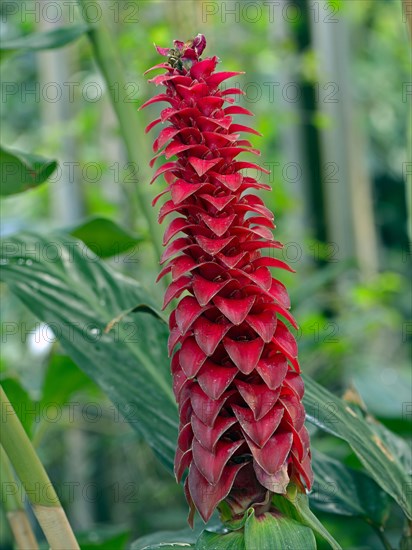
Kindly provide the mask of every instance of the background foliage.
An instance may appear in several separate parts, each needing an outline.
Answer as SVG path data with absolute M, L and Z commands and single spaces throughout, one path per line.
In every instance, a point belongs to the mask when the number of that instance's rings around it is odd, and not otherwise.
M 39 1 L 1 3 L 2 160 L 12 153 L 20 163 L 18 183 L 2 172 L 1 229 L 8 259 L 1 291 L 2 335 L 1 380 L 50 474 L 76 532 L 84 532 L 90 548 L 107 538 L 111 549 L 152 532 L 186 527 L 186 506 L 181 490 L 147 444 L 152 437 L 160 450 L 163 433 L 174 428 L 174 405 L 164 388 L 153 396 L 145 372 L 153 373 L 153 364 L 166 371 L 157 330 L 163 323 L 149 309 L 161 306 L 162 284 L 154 285 L 158 270 L 156 249 L 161 231 L 147 225 L 157 215 L 147 206 L 162 185 L 148 186 L 150 142 L 143 130 L 156 110 L 139 113 L 131 133 L 134 155 L 131 161 L 123 140 L 126 128 L 119 126 L 110 100 L 134 110 L 154 93 L 142 72 L 159 61 L 152 43 L 163 45 L 203 32 L 208 38 L 207 54 L 218 54 L 225 69 L 247 71 L 238 84 L 247 92 L 242 104 L 256 112 L 255 126 L 265 137 L 255 142 L 262 150 L 262 161 L 271 168 L 272 192 L 264 197 L 277 218 L 277 237 L 286 244 L 283 256 L 298 273 L 282 277 L 291 292 L 294 313 L 301 326 L 298 335 L 303 371 L 338 395 L 344 395 L 354 412 L 374 426 L 373 415 L 398 436 L 378 427 L 375 434 L 406 471 L 410 470 L 410 450 L 404 440 L 410 429 L 411 411 L 409 358 L 411 333 L 408 275 L 410 251 L 408 242 L 406 197 L 409 52 L 401 1 L 307 2 L 300 0 L 271 11 L 266 3 L 252 2 L 247 9 L 238 2 L 103 2 L 111 39 L 106 48 L 120 53 L 126 80 L 115 79 L 108 87 L 96 62 L 86 31 L 103 22 L 98 11 L 95 23 L 85 22 L 75 2 L 58 11 L 39 7 Z M 310 431 L 317 451 L 318 477 L 311 500 L 323 522 L 344 548 L 379 548 L 379 527 L 385 524 L 385 537 L 397 548 L 405 522 L 400 507 L 371 480 L 351 446 L 312 425 Z M 101 263 L 84 246 L 68 266 L 60 265 L 48 243 L 61 248 L 73 236 L 102 258 Z M 129 428 L 135 420 L 141 429 L 153 411 L 160 411 L 161 422 L 146 433 Z M 59 333 L 78 314 L 80 346 L 73 332 Z M 1 547 L 11 548 L 10 535 L 2 520 Z M 410 484 L 399 481 L 399 500 L 410 497 Z M 109 365 L 109 376 L 96 385 L 96 372 Z M 104 330 L 121 310 L 126 313 L 110 332 Z M 26 255 L 17 258 L 12 245 L 19 241 Z M 12 237 L 25 231 L 40 233 L 46 237 Z M 113 351 L 116 338 L 127 345 L 116 355 Z M 46 300 L 54 314 L 43 324 Z M 333 407 L 322 412 L 329 429 Z M 41 264 L 51 271 L 49 280 L 42 280 Z M 35 32 L 49 32 L 47 40 L 30 37 Z M 161 457 L 167 466 L 173 451 L 172 446 Z M 130 313 L 142 302 L 149 310 Z M 336 485 L 336 470 L 342 480 L 355 480 Z M 308 407 L 317 408 L 317 393 Z M 136 355 L 144 345 L 147 353 Z

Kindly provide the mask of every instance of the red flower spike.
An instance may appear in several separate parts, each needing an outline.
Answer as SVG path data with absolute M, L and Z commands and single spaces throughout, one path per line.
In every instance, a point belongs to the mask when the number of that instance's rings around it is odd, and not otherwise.
M 180 350 L 178 351 L 180 364 L 185 374 L 188 379 L 194 378 L 206 360 L 207 356 L 200 348 L 193 337 L 188 337 L 190 338 L 185 339 Z
M 216 72 L 218 57 L 200 58 L 207 43 L 202 34 L 185 43 L 175 40 L 172 48 L 156 48 L 168 60 L 152 68 L 167 70 L 151 79 L 153 83 L 164 87 L 164 92 L 146 102 L 142 107 L 163 101 L 167 103 L 157 120 L 147 126 L 146 133 L 162 121 L 164 125 L 154 143 L 155 160 L 162 155 L 169 161 L 155 171 L 152 182 L 162 176 L 167 186 L 154 200 L 154 204 L 166 193 L 170 197 L 160 209 L 159 222 L 172 213 L 174 218 L 166 229 L 163 242 L 166 247 L 161 260 L 166 263 L 158 278 L 171 274 L 172 279 L 165 296 L 165 305 L 185 292 L 170 318 L 169 350 L 173 353 L 171 366 L 175 396 L 179 406 L 180 426 L 175 462 L 175 471 L 178 482 L 189 468 L 185 484 L 185 493 L 190 509 L 189 522 L 192 526 L 195 508 L 206 522 L 223 499 L 237 516 L 250 506 L 258 507 L 270 493 L 285 493 L 290 479 L 303 491 L 313 484 L 308 433 L 304 426 L 303 387 L 297 355 L 297 344 L 288 327 L 280 317 L 296 328 L 296 323 L 289 312 L 290 302 L 286 287 L 271 275 L 269 268 L 293 271 L 283 260 L 265 255 L 265 249 L 279 250 L 283 246 L 273 238 L 273 215 L 255 193 L 256 189 L 270 190 L 269 186 L 243 173 L 246 168 L 269 173 L 259 165 L 238 158 L 244 152 L 260 155 L 241 134 L 261 135 L 255 129 L 233 122 L 232 115 L 253 115 L 250 111 L 234 103 L 234 98 L 242 94 L 239 88 L 220 89 L 221 84 L 242 73 L 224 71 Z
M 207 395 L 212 399 L 219 399 L 233 381 L 238 372 L 236 368 L 231 368 L 219 366 L 210 361 L 206 361 L 203 367 L 197 376 L 197 380 L 200 386 Z
M 217 443 L 223 435 L 231 426 L 237 422 L 236 417 L 224 417 L 218 416 L 213 427 L 212 428 L 204 424 L 193 414 L 192 421 L 192 426 L 194 435 L 198 441 L 201 441 L 202 446 L 209 451 L 213 452 Z
M 283 494 L 287 491 L 287 487 L 290 479 L 288 474 L 287 467 L 287 461 L 279 468 L 275 474 L 269 474 L 262 468 L 261 468 L 257 462 L 254 462 L 254 470 L 256 474 L 257 480 L 265 487 L 274 493 L 279 493 Z
M 199 471 L 208 482 L 212 485 L 216 485 L 220 479 L 227 463 L 236 450 L 243 444 L 243 441 L 230 442 L 222 440 L 217 444 L 214 453 L 207 450 L 196 440 L 194 440 L 192 448 L 193 456 L 194 461 Z
M 257 421 L 264 417 L 273 407 L 277 403 L 281 389 L 275 390 L 270 390 L 265 384 L 247 383 L 239 380 L 235 380 L 236 386 L 241 396 L 252 411 L 255 420 Z
M 211 356 L 215 351 L 217 347 L 230 327 L 229 324 L 217 324 L 210 321 L 205 316 L 201 316 L 194 322 L 194 335 L 198 345 L 206 355 Z
M 283 408 L 280 406 L 275 406 L 262 418 L 258 421 L 255 420 L 252 412 L 249 408 L 233 405 L 232 408 L 239 422 L 245 436 L 247 435 L 257 446 L 261 448 L 266 445 L 266 444 L 277 428 L 283 416 Z
M 280 432 L 272 436 L 265 445 L 261 448 L 256 445 L 249 438 L 248 443 L 254 458 L 261 468 L 268 474 L 273 475 L 277 473 L 285 461 L 292 447 L 292 433 L 284 433 Z
M 213 300 L 214 303 L 223 314 L 230 320 L 232 324 L 236 325 L 240 325 L 245 320 L 251 309 L 255 301 L 255 296 L 248 296 L 244 298 L 240 299 L 227 299 L 220 296 L 215 296 Z
M 256 368 L 257 371 L 267 386 L 272 390 L 276 389 L 287 382 L 285 378 L 288 370 L 288 363 L 286 358 L 282 353 L 278 353 L 268 359 L 261 358 Z
M 233 363 L 237 366 L 240 372 L 247 375 L 253 371 L 257 364 L 261 355 L 264 345 L 264 341 L 260 338 L 248 341 L 236 341 L 226 337 L 223 341 L 224 346 Z

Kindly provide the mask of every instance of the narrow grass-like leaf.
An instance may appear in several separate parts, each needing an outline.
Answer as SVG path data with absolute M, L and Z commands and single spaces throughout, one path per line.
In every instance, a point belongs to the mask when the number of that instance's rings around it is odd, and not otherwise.
M 1 41 L 0 52 L 1 55 L 18 50 L 43 50 L 59 48 L 77 39 L 88 31 L 90 27 L 85 24 L 73 24 L 66 27 L 62 27 L 49 31 L 27 34 L 27 35 L 11 39 Z

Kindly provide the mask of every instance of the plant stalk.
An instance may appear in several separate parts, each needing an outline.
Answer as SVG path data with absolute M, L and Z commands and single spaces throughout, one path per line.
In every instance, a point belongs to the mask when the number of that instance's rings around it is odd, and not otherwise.
M 80 550 L 70 525 L 52 484 L 23 427 L 2 387 L 0 385 L 0 442 L 25 490 L 38 520 L 52 550 Z
M 145 159 L 145 155 L 141 152 L 145 150 L 145 145 L 138 142 L 138 135 L 137 130 L 140 124 L 136 107 L 128 97 L 128 88 L 121 59 L 109 28 L 106 3 L 100 2 L 102 18 L 98 25 L 93 25 L 93 21 L 88 19 L 88 12 L 93 13 L 93 10 L 88 10 L 89 5 L 96 5 L 96 0 L 78 0 L 85 21 L 92 27 L 88 34 L 93 48 L 95 58 L 105 80 L 111 98 L 112 104 L 117 116 L 129 160 L 135 169 L 139 168 Z M 138 183 L 136 187 L 136 194 L 143 214 L 146 220 L 157 256 L 159 259 L 162 251 L 158 224 L 152 215 L 152 208 L 147 196 Z
M 12 467 L 5 451 L 0 445 L 0 475 L 1 501 L 5 509 L 8 522 L 18 550 L 38 550 L 38 545 L 25 510 L 21 491 L 21 487 L 17 484 Z

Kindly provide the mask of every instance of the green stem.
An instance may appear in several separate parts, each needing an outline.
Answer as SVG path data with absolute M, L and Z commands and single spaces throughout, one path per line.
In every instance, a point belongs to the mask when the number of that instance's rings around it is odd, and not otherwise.
M 88 13 L 94 13 L 94 10 L 87 10 L 88 6 L 96 4 L 95 0 L 77 0 L 81 7 L 84 18 L 92 27 L 89 32 L 89 36 L 93 49 L 96 61 L 104 77 L 119 124 L 126 148 L 129 160 L 136 169 L 141 166 L 141 162 L 146 160 L 144 143 L 138 143 L 138 129 L 141 123 L 135 105 L 128 98 L 128 88 L 123 69 L 122 62 L 108 24 L 107 7 L 105 2 L 100 3 L 102 18 L 98 25 L 93 25 L 92 21 L 88 20 Z M 159 258 L 162 251 L 158 224 L 153 215 L 150 201 L 138 183 L 136 187 L 136 194 L 143 214 L 146 220 L 157 255 Z
M 33 550 L 38 550 L 38 545 L 25 510 L 21 491 L 21 487 L 17 482 L 11 465 L 4 448 L 0 445 L 0 487 L 1 501 L 5 509 L 10 528 L 15 540 L 16 548 L 21 549 L 29 548 Z
M 0 443 L 3 447 L 32 503 L 44 506 L 60 506 L 59 500 L 45 470 L 38 457 L 24 429 L 3 389 L 0 386 L 1 422 Z
M 55 550 L 77 550 L 79 547 L 59 501 L 58 497 L 43 466 L 34 449 L 19 419 L 2 387 L 0 385 L 0 444 L 4 450 L 24 488 L 31 503 L 35 514 L 51 547 Z
M 13 512 L 19 510 L 24 510 L 24 506 L 21 493 L 15 478 L 11 465 L 4 448 L 0 445 L 0 485 L 1 501 L 7 512 Z

